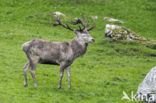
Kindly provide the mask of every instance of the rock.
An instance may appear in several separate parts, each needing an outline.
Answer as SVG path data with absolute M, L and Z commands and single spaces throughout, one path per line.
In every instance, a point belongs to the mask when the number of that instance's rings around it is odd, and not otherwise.
M 104 20 L 107 21 L 115 23 L 119 23 L 123 24 L 124 22 L 120 20 L 108 17 L 104 17 Z
M 73 19 L 77 20 L 80 18 L 76 17 Z
M 137 97 L 136 95 L 137 100 L 144 101 L 148 103 L 156 103 L 156 65 L 155 67 L 151 69 L 151 70 L 146 76 L 142 83 L 140 83 L 140 84 L 137 91 Z
M 137 34 L 128 29 L 127 28 L 115 25 L 113 25 L 107 24 L 105 30 L 105 37 L 108 37 L 113 39 L 114 40 L 145 40 L 145 38 L 140 36 L 136 35 Z
M 53 12 L 53 15 L 57 17 L 62 16 L 64 17 L 65 15 L 63 13 L 56 11 L 57 12 Z
M 92 19 L 98 19 L 98 16 L 91 16 Z

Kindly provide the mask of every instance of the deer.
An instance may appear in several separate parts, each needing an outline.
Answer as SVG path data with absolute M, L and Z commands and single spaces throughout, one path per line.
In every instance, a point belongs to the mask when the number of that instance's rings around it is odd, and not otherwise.
M 55 26 L 60 26 L 64 27 L 64 28 L 74 32 L 76 35 L 76 36 L 72 41 L 68 42 L 54 42 L 46 40 L 39 39 L 35 39 L 24 43 L 22 46 L 22 48 L 28 60 L 24 67 L 24 86 L 26 87 L 28 86 L 27 79 L 27 72 L 30 66 L 31 70 L 30 71 L 35 87 L 38 87 L 35 76 L 35 71 L 38 63 L 43 64 L 57 65 L 60 66 L 60 72 L 58 89 L 62 88 L 61 87 L 62 79 L 64 74 L 64 70 L 66 69 L 68 80 L 68 86 L 69 90 L 71 88 L 70 75 L 70 67 L 74 60 L 80 56 L 84 55 L 86 53 L 88 45 L 88 43 L 92 43 L 96 41 L 95 40 L 93 37 L 92 38 L 88 32 L 96 27 L 96 26 L 95 22 L 94 25 L 87 29 L 89 22 L 87 17 L 87 23 L 85 23 L 85 19 L 83 15 L 82 19 L 78 18 L 77 20 L 69 22 L 65 24 L 62 21 L 60 17 L 57 17 L 55 21 L 57 22 L 55 23 L 51 23 Z M 79 25 L 79 28 L 77 29 L 72 28 L 67 24 L 69 23 L 72 25 Z

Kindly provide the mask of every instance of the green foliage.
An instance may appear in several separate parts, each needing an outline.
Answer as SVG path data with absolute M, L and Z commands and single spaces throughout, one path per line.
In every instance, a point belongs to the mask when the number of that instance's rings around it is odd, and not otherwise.
M 127 100 L 121 100 L 123 95 L 122 92 L 125 91 L 130 94 L 131 91 L 136 92 L 138 86 L 145 76 L 146 73 L 155 65 L 156 59 L 156 48 L 155 44 L 147 44 L 143 45 L 137 42 L 131 42 L 125 41 L 117 42 L 113 42 L 104 37 L 105 24 L 109 22 L 102 21 L 104 17 L 110 17 L 119 19 L 124 21 L 126 24 L 119 24 L 126 27 L 145 37 L 156 40 L 156 28 L 155 30 L 156 25 L 155 21 L 156 17 L 156 4 L 155 0 L 0 0 L 0 82 L 0 103 L 72 103 L 127 103 Z M 27 61 L 24 53 L 21 48 L 21 45 L 25 42 L 35 38 L 39 38 L 54 41 L 71 41 L 75 35 L 71 32 L 61 27 L 53 27 L 50 23 L 51 16 L 48 13 L 58 11 L 63 12 L 66 16 L 65 20 L 69 20 L 72 18 L 79 17 L 81 13 L 89 17 L 97 15 L 100 19 L 94 20 L 98 26 L 89 33 L 95 38 L 96 42 L 93 44 L 89 44 L 88 50 L 85 56 L 79 58 L 72 64 L 71 71 L 71 80 L 72 86 L 71 90 L 67 90 L 67 78 L 64 74 L 62 89 L 58 91 L 57 87 L 59 78 L 59 66 L 43 65 L 38 65 L 36 72 L 36 76 L 39 87 L 35 88 L 30 74 L 28 72 L 28 88 L 24 87 L 23 67 Z M 89 22 L 92 24 L 93 21 Z

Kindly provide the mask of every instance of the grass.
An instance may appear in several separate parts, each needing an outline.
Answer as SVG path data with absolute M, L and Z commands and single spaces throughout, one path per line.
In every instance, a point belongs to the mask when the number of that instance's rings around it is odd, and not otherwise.
M 105 26 L 108 22 L 102 21 L 104 16 L 120 19 L 126 23 L 121 25 L 129 28 L 138 34 L 147 38 L 155 40 L 156 26 L 155 19 L 156 21 L 156 2 L 153 0 L 71 0 L 20 0 L 0 0 L 0 83 L 0 103 L 65 103 L 127 103 L 129 100 L 121 100 L 123 91 L 127 92 L 130 97 L 132 91 L 136 92 L 138 86 L 145 76 L 155 64 L 156 60 L 156 45 L 152 44 L 145 44 L 143 45 L 137 42 L 131 42 L 125 41 L 117 42 L 113 42 L 104 37 L 104 32 Z M 25 42 L 37 38 L 54 41 L 71 41 L 75 35 L 71 32 L 61 27 L 52 27 L 49 21 L 50 17 L 47 13 L 57 11 L 63 12 L 66 16 L 66 20 L 80 16 L 81 13 L 89 17 L 97 15 L 100 19 L 94 20 L 98 27 L 89 33 L 95 38 L 96 42 L 93 44 L 89 44 L 87 53 L 83 56 L 75 60 L 71 68 L 71 78 L 72 88 L 68 91 L 67 84 L 67 78 L 65 74 L 63 81 L 62 89 L 58 91 L 57 87 L 59 78 L 59 66 L 43 65 L 39 64 L 36 71 L 36 76 L 39 87 L 35 89 L 30 73 L 28 73 L 28 88 L 24 87 L 23 67 L 27 61 L 24 53 L 21 48 L 21 45 Z M 91 25 L 94 21 L 90 17 Z M 133 101 L 128 103 L 134 103 Z

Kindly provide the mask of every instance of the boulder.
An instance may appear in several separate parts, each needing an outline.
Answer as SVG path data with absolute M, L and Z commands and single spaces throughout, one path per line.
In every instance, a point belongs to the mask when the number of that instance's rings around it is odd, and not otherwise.
M 120 20 L 108 17 L 104 17 L 104 20 L 107 21 L 115 23 L 119 23 L 123 24 L 124 22 Z
M 98 19 L 98 16 L 91 16 L 92 19 Z
M 151 69 L 151 70 L 146 76 L 142 82 L 141 84 L 140 82 L 140 84 L 137 91 L 137 97 L 136 95 L 137 100 L 144 101 L 148 103 L 156 103 L 156 65 L 155 67 Z
M 136 33 L 124 27 L 122 27 L 120 26 L 107 24 L 105 30 L 105 37 L 108 37 L 113 39 L 114 40 L 147 40 L 145 38 L 138 35 L 136 35 Z
M 66 16 L 62 13 L 58 11 L 54 12 L 53 13 L 53 14 L 55 17 L 64 16 L 62 17 Z

